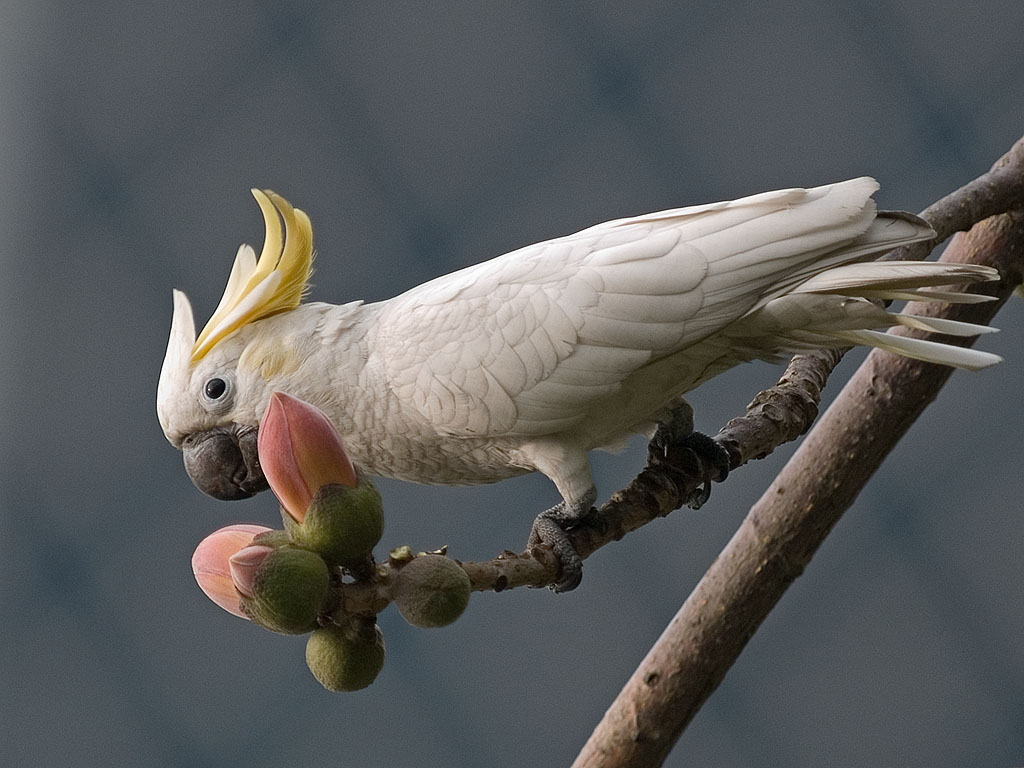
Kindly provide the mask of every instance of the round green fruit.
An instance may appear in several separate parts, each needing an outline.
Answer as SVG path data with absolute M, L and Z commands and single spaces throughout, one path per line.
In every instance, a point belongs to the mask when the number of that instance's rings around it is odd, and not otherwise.
M 334 692 L 349 692 L 365 688 L 373 682 L 382 668 L 385 658 L 385 648 L 382 634 L 378 626 L 371 620 L 357 620 L 345 626 L 332 625 L 315 630 L 309 637 L 306 647 L 306 663 L 315 678 L 327 689 Z
M 469 577 L 459 564 L 442 555 L 422 554 L 401 567 L 395 577 L 392 593 L 398 611 L 405 620 L 414 626 L 426 628 L 442 627 L 454 622 L 462 613 L 468 604 L 471 588 Z
M 241 607 L 253 622 L 269 630 L 284 634 L 302 634 L 317 628 L 317 618 L 326 597 L 330 581 L 330 575 L 326 563 L 317 553 L 291 546 L 283 546 L 274 550 L 261 564 L 253 582 L 252 597 L 241 599 Z
M 314 496 L 302 523 L 296 523 L 285 514 L 286 528 L 291 539 L 298 545 L 318 552 L 330 563 L 355 568 L 364 564 L 383 533 L 384 521 L 380 496 L 370 480 L 361 477 L 359 485 L 354 488 L 341 485 L 327 485 L 320 488 Z

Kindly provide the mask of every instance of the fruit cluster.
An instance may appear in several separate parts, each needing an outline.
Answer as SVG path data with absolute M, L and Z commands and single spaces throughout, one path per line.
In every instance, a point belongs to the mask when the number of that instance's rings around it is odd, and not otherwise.
M 371 552 L 382 536 L 384 523 L 381 500 L 373 484 L 353 467 L 332 424 L 318 408 L 288 395 L 274 393 L 260 425 L 258 457 L 267 480 L 282 506 L 283 531 L 254 525 L 234 525 L 216 531 L 201 542 L 192 558 L 193 571 L 201 588 L 219 606 L 266 629 L 283 634 L 310 634 L 306 649 L 307 666 L 322 685 L 332 691 L 354 691 L 369 686 L 382 668 L 385 656 L 383 637 L 374 615 L 345 613 L 339 595 L 346 583 L 372 582 L 395 603 L 400 613 L 412 626 L 441 627 L 457 619 L 468 603 L 471 581 L 458 563 L 437 552 L 414 555 L 407 546 L 393 551 L 386 564 L 376 568 Z

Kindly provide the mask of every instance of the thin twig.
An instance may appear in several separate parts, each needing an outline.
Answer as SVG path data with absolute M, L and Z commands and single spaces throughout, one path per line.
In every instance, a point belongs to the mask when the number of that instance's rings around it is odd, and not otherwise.
M 793 358 L 777 385 L 759 394 L 748 407 L 746 415 L 730 421 L 715 438 L 729 452 L 731 470 L 749 461 L 766 456 L 778 446 L 803 434 L 817 416 L 821 392 L 829 374 L 843 352 L 835 350 L 822 350 Z M 577 552 L 584 559 L 601 547 L 648 523 L 677 509 L 706 481 L 711 470 L 696 453 L 685 451 L 651 455 L 645 469 L 626 487 L 615 493 L 598 511 L 567 533 Z M 489 561 L 460 563 L 469 576 L 473 591 L 502 591 L 516 587 L 544 587 L 555 582 L 560 564 L 547 547 L 537 547 L 520 553 L 506 551 Z M 370 616 L 382 610 L 390 600 L 391 564 L 386 562 L 378 566 L 373 579 L 340 584 L 342 611 Z
M 574 762 L 574 768 L 647 768 L 660 765 L 680 734 L 735 661 L 745 645 L 886 456 L 944 384 L 951 372 L 949 368 L 906 359 L 875 350 L 871 353 L 750 513 L 617 697 Z M 975 225 L 969 235 L 958 235 L 946 250 L 942 260 L 989 264 L 1001 272 L 1002 281 L 981 285 L 979 290 L 999 297 L 999 302 L 943 307 L 936 315 L 986 324 L 1021 280 L 1024 266 L 1024 213 L 1018 210 L 1024 202 L 1024 138 L 985 175 L 935 204 L 924 213 L 940 232 L 973 224 L 975 217 L 1002 213 Z M 936 312 L 932 306 L 908 308 L 908 312 Z
M 807 431 L 817 416 L 822 389 L 845 350 L 823 350 L 795 356 L 776 385 L 756 395 L 745 415 L 732 420 L 714 437 L 729 453 L 731 470 L 768 454 Z M 713 469 L 692 451 L 685 450 L 666 456 L 652 455 L 647 466 L 629 485 L 611 496 L 598 512 L 567 533 L 581 559 L 657 518 L 663 517 L 679 507 L 713 476 Z M 922 259 L 935 244 L 993 214 L 1024 206 L 1024 137 L 985 174 L 926 208 L 921 215 L 931 223 L 939 236 L 933 241 L 897 249 L 882 259 Z M 489 561 L 461 563 L 470 576 L 472 589 L 501 591 L 517 587 L 544 587 L 558 580 L 558 562 L 546 547 L 539 547 L 520 553 L 506 551 Z M 388 603 L 387 590 L 379 583 L 388 581 L 386 571 L 378 580 L 342 585 L 342 604 L 347 611 L 372 615 Z M 912 310 L 919 315 L 933 312 L 935 304 Z

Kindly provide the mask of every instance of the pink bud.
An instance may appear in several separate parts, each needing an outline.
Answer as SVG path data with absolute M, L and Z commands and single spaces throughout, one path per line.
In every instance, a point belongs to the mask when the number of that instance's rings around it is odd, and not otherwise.
M 220 607 L 241 618 L 248 618 L 241 610 L 239 593 L 233 580 L 231 560 L 238 553 L 248 547 L 256 536 L 272 529 L 256 525 L 232 525 L 218 530 L 206 537 L 197 547 L 192 558 L 192 568 L 198 584 L 207 596 Z
M 229 569 L 234 586 L 241 595 L 252 599 L 254 592 L 253 586 L 258 569 L 263 563 L 267 556 L 273 553 L 274 548 L 261 545 L 248 546 L 232 555 L 229 559 Z
M 280 392 L 273 392 L 259 428 L 258 449 L 261 468 L 273 492 L 291 517 L 301 524 L 314 494 L 324 485 L 333 484 L 355 487 L 358 483 L 354 468 L 331 421 L 320 409 L 299 399 Z

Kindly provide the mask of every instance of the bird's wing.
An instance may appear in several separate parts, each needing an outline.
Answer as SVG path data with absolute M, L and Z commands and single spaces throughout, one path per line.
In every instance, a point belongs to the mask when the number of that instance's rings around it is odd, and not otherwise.
M 782 283 L 794 284 L 830 264 L 829 253 L 864 234 L 875 216 L 872 195 L 878 184 L 867 177 L 819 188 L 780 190 L 738 200 L 672 210 L 604 223 L 566 237 L 539 243 L 425 283 L 383 304 L 371 353 L 397 399 L 446 435 L 545 435 L 568 428 L 584 418 L 588 405 L 614 392 L 625 378 L 652 360 L 687 347 L 744 315 Z

